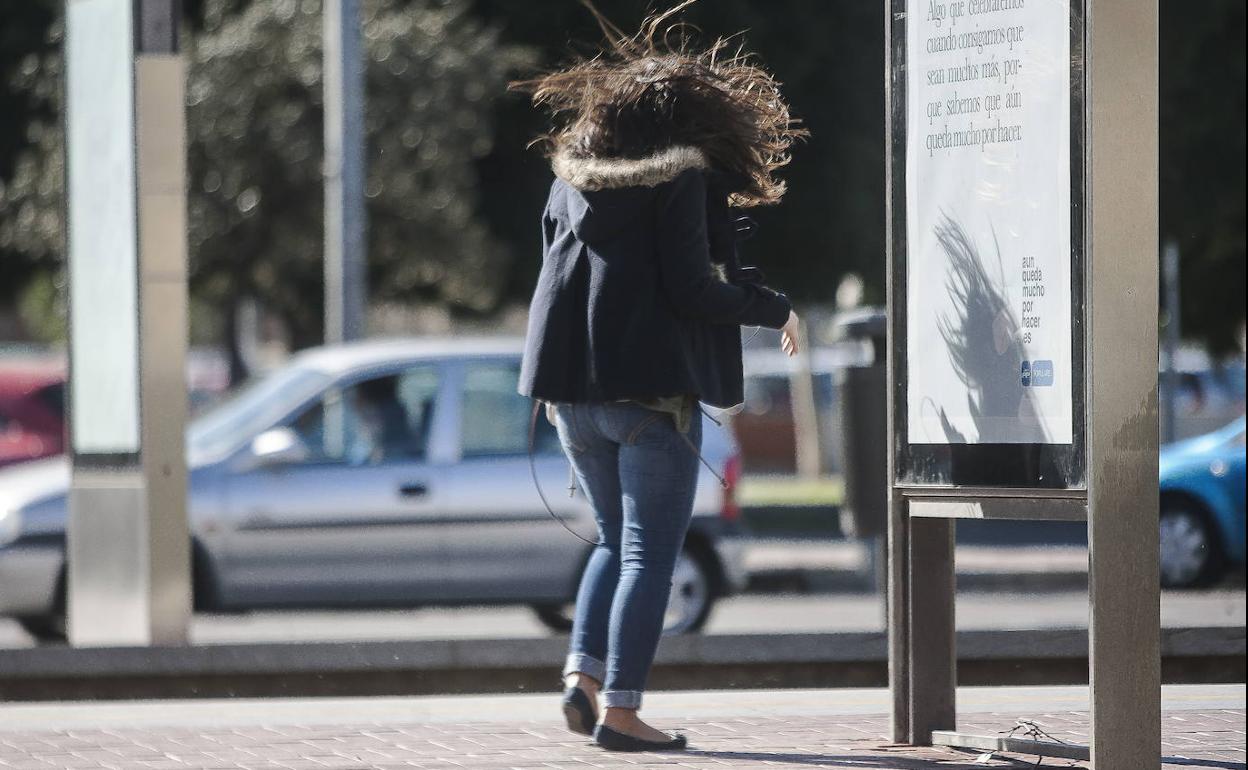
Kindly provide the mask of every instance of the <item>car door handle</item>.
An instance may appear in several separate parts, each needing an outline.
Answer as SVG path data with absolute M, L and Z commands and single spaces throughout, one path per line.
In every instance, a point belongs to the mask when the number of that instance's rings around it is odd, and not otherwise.
M 400 496 L 406 498 L 424 498 L 428 493 L 428 488 L 426 484 L 422 483 L 411 483 L 400 486 L 399 491 Z

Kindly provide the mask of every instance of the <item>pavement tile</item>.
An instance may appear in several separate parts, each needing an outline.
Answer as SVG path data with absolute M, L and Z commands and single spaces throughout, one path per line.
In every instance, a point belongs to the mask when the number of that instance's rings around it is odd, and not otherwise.
M 1030 766 L 1035 757 L 1000 755 L 979 763 L 979 752 L 891 745 L 885 739 L 887 719 L 880 716 L 849 717 L 843 714 L 772 718 L 749 715 L 691 723 L 680 728 L 691 737 L 692 750 L 681 754 L 604 754 L 589 741 L 548 722 L 522 721 L 487 723 L 424 724 L 420 723 L 185 727 L 134 729 L 0 732 L 0 768 L 159 770 L 386 770 L 421 767 L 426 770 L 562 770 L 638 768 L 712 770 L 720 768 L 801 768 L 832 766 L 892 770 L 945 770 Z M 1171 760 L 1165 767 L 1182 770 L 1205 767 L 1218 770 L 1244 766 L 1244 711 L 1211 710 L 1166 713 L 1163 718 L 1164 750 Z M 1033 720 L 1050 734 L 1063 740 L 1086 743 L 1087 713 L 1057 712 L 1040 715 Z M 960 730 L 990 735 L 1008 732 L 1018 721 L 1012 714 L 977 714 L 963 720 Z M 1085 768 L 1086 764 L 1063 760 L 1045 765 Z

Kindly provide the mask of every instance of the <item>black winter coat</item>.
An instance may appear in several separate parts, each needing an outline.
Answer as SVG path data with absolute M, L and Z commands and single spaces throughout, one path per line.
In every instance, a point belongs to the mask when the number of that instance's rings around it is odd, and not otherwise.
M 519 390 L 522 395 L 553 402 L 597 402 L 688 394 L 717 407 L 731 407 L 743 401 L 740 325 L 782 328 L 791 311 L 788 299 L 753 280 L 758 272 L 740 266 L 737 255 L 738 221 L 726 204 L 730 187 L 727 178 L 712 171 L 699 149 L 674 147 L 643 159 L 576 158 L 562 153 L 553 160 L 556 174 L 543 217 L 544 259 L 531 305 Z

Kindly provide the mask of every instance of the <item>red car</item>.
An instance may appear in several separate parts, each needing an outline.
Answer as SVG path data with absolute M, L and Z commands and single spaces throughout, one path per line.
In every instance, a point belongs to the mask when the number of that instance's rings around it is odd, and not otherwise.
M 64 398 L 65 380 L 63 372 L 42 368 L 19 368 L 0 371 L 0 467 L 63 453 L 65 446 Z

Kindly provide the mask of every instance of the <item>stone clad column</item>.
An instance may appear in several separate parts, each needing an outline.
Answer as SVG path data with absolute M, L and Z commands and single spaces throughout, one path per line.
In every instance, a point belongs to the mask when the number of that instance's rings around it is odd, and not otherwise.
M 66 135 L 70 304 L 70 421 L 72 465 L 67 553 L 66 610 L 69 639 L 75 645 L 138 645 L 186 643 L 191 604 L 185 456 L 187 308 L 186 281 L 184 66 L 178 50 L 178 0 L 66 0 Z

